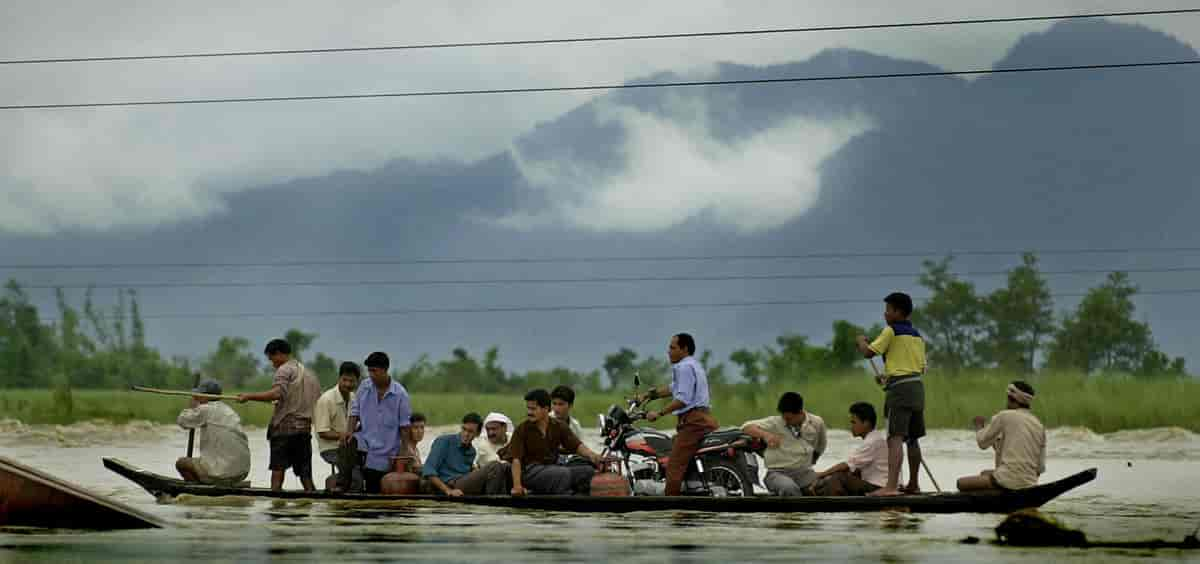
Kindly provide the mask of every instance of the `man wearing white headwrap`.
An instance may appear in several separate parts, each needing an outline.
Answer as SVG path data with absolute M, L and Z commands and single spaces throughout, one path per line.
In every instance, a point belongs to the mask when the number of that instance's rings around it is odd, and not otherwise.
M 487 415 L 484 420 L 485 435 L 478 438 L 474 445 L 477 452 L 476 465 L 482 468 L 490 463 L 500 461 L 499 450 L 507 445 L 509 438 L 509 434 L 513 429 L 513 423 L 505 414 L 493 412 Z
M 980 475 L 966 477 L 958 479 L 958 490 L 963 491 L 990 489 L 1014 490 L 1036 486 L 1039 475 L 1045 472 L 1045 459 L 1046 437 L 1044 427 L 1030 409 L 1035 396 L 1034 389 L 1027 382 L 1015 381 L 1006 388 L 1007 408 L 997 413 L 987 425 L 982 416 L 977 416 L 974 421 L 977 443 L 981 449 L 994 448 L 996 452 L 995 470 L 983 471 Z

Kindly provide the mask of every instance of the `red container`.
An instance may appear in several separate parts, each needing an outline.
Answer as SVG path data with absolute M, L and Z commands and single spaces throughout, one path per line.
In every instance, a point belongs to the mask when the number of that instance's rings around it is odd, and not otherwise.
M 381 481 L 381 493 L 388 495 L 412 495 L 418 493 L 420 486 L 420 477 L 416 474 L 407 470 L 414 461 L 411 456 L 398 456 L 392 458 L 393 471 L 385 475 Z
M 590 495 L 596 497 L 623 497 L 631 495 L 628 480 L 618 472 L 612 463 L 603 465 L 599 471 L 595 474 L 591 480 L 591 484 Z

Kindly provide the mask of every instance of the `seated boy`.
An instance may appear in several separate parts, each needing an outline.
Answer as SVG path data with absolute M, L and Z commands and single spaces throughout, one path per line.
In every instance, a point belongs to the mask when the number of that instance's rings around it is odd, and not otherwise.
M 876 429 L 877 419 L 876 411 L 870 403 L 858 402 L 850 406 L 850 429 L 853 436 L 864 440 L 863 444 L 855 448 L 846 461 L 817 474 L 818 480 L 811 490 L 814 495 L 835 496 L 865 495 L 885 486 L 888 480 L 888 444 L 883 431 Z

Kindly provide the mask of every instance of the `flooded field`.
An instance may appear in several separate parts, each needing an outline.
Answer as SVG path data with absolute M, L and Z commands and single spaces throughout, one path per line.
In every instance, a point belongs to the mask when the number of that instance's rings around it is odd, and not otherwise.
M 959 544 L 967 535 L 989 540 L 1002 515 L 910 515 L 901 513 L 728 515 L 680 512 L 649 512 L 620 515 L 579 515 L 412 503 L 286 502 L 268 500 L 181 498 L 171 505 L 157 504 L 145 491 L 102 468 L 99 458 L 112 455 L 159 473 L 173 475 L 173 462 L 185 451 L 186 435 L 175 427 L 135 423 L 120 425 L 82 423 L 69 426 L 28 426 L 4 420 L 0 424 L 0 453 L 116 498 L 171 522 L 167 530 L 101 533 L 10 529 L 0 533 L 0 562 L 269 562 L 307 561 L 340 562 L 415 560 L 430 562 L 560 562 L 583 561 L 644 562 L 781 562 L 805 559 L 904 562 L 1031 562 L 1119 562 L 1152 557 L 1170 561 L 1200 561 L 1200 553 L 1175 551 L 1024 549 Z M 1059 429 L 1051 432 L 1046 482 L 1092 466 L 1099 469 L 1099 479 L 1045 506 L 1045 511 L 1097 540 L 1181 539 L 1200 526 L 1200 436 L 1181 429 L 1165 428 L 1098 435 L 1084 429 Z M 942 488 L 952 487 L 956 477 L 987 467 L 993 456 L 974 447 L 971 432 L 935 430 L 923 445 L 929 464 Z M 266 443 L 262 429 L 249 431 L 254 457 L 251 478 L 257 486 L 267 484 Z M 830 450 L 817 465 L 822 468 L 840 462 L 854 443 L 846 432 L 830 434 Z M 318 484 L 328 473 L 328 464 L 315 463 Z M 427 433 L 425 449 L 440 430 Z M 300 486 L 291 475 L 285 487 Z

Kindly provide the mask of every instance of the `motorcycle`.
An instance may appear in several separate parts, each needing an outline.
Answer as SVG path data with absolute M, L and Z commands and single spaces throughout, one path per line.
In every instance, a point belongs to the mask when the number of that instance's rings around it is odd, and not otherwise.
M 656 429 L 636 427 L 633 423 L 646 418 L 646 412 L 638 400 L 630 399 L 626 408 L 616 405 L 611 405 L 607 413 L 599 416 L 605 456 L 615 455 L 623 475 L 627 478 L 633 495 L 664 495 L 667 464 L 672 447 L 672 438 Z M 765 442 L 744 433 L 737 429 L 715 431 L 705 436 L 689 464 L 683 483 L 683 495 L 704 495 L 717 497 L 754 495 L 754 485 L 760 485 L 756 454 L 761 454 L 766 448 Z

